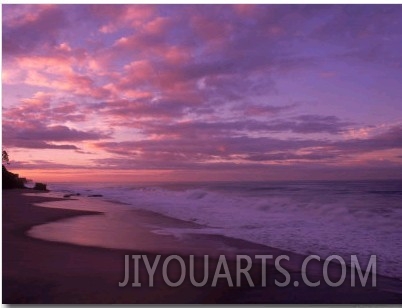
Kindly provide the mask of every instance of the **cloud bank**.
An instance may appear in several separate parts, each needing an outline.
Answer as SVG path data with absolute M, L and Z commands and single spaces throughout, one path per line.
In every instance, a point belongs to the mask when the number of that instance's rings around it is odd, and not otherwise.
M 27 169 L 39 168 L 61 169 L 75 161 L 67 161 L 64 154 L 54 157 L 54 151 L 73 154 L 81 168 L 129 171 L 152 170 L 223 172 L 228 180 L 241 178 L 243 174 L 255 174 L 260 180 L 262 169 L 271 179 L 274 170 L 286 170 L 290 178 L 301 178 L 311 172 L 322 177 L 337 170 L 347 170 L 352 177 L 356 169 L 363 175 L 372 167 L 383 177 L 395 177 L 393 170 L 401 170 L 402 120 L 401 89 L 397 81 L 402 79 L 402 10 L 400 6 L 385 5 L 82 5 L 3 5 L 3 146 L 11 152 L 16 151 L 17 161 L 24 161 L 22 152 L 33 160 L 24 164 Z M 235 176 L 228 171 L 238 170 Z

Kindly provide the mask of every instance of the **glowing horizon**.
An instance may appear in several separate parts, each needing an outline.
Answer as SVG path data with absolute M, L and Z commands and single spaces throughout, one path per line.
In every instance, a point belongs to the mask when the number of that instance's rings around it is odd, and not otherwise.
M 3 69 L 2 73 L 3 95 L 3 148 L 9 152 L 11 163 L 8 168 L 24 177 L 40 181 L 93 181 L 250 180 L 333 179 L 387 179 L 402 178 L 402 89 L 399 84 L 402 79 L 402 7 L 398 5 L 45 5 L 3 5 Z

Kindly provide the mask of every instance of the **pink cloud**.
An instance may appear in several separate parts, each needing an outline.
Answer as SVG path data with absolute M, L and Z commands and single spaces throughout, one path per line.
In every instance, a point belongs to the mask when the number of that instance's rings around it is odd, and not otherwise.
M 142 99 L 151 99 L 154 97 L 154 93 L 151 91 L 142 90 L 130 87 L 122 87 L 114 83 L 110 83 L 102 87 L 106 90 L 109 91 L 112 100 L 117 100 L 122 98 L 131 100 Z
M 230 37 L 233 31 L 233 27 L 230 23 L 217 19 L 213 19 L 200 15 L 196 15 L 191 18 L 191 24 L 196 33 L 208 44 L 213 44 L 210 46 L 218 46 L 220 47 L 226 43 L 228 37 Z
M 168 50 L 163 50 L 163 53 L 167 62 L 174 65 L 178 65 L 186 63 L 188 63 L 192 57 L 192 51 L 185 47 L 174 46 L 170 46 L 166 49 Z
M 113 47 L 113 52 L 127 56 L 132 55 L 130 56 L 136 55 L 144 57 L 148 57 L 152 54 L 155 54 L 161 56 L 160 50 L 168 48 L 167 38 L 167 34 L 170 28 L 171 27 L 167 26 L 171 24 L 164 18 L 145 25 L 143 28 L 139 29 L 134 34 L 122 36 L 114 41 Z M 135 52 L 133 55 L 133 50 Z
M 63 66 L 58 68 L 53 67 L 48 72 L 39 70 L 28 69 L 25 73 L 24 83 L 35 86 L 48 88 L 54 90 L 62 91 L 72 93 L 79 95 L 97 98 L 102 98 L 106 97 L 110 94 L 109 90 L 95 84 L 94 80 L 85 75 L 80 75 L 73 72 L 67 72 L 63 74 L 58 73 L 64 70 Z
M 116 31 L 120 28 L 125 26 L 129 26 L 135 28 L 141 26 L 143 22 L 148 20 L 155 14 L 156 10 L 156 6 L 150 5 L 90 5 L 90 11 L 96 16 L 106 21 L 106 23 L 100 27 L 99 31 L 103 33 L 112 33 Z
M 58 50 L 64 52 L 71 52 L 72 50 L 72 49 L 69 45 L 68 43 L 63 43 L 59 44 L 56 48 Z
M 234 4 L 233 7 L 234 11 L 240 15 L 241 16 L 247 16 L 247 17 L 251 16 L 258 10 L 258 6 L 254 4 Z
M 106 77 L 111 73 L 106 71 L 103 63 L 104 59 L 100 58 L 90 57 L 85 50 L 79 48 L 73 49 L 68 43 L 64 42 L 59 44 L 52 49 L 45 49 L 42 55 L 16 55 L 13 60 L 7 63 L 3 81 L 10 84 L 23 81 L 27 85 L 50 88 L 54 90 L 69 92 L 81 95 L 97 98 L 108 96 L 110 93 L 104 86 L 103 82 L 97 85 L 98 77 Z M 94 77 L 90 79 L 89 75 Z
M 147 60 L 139 60 L 141 61 L 137 61 L 131 62 L 131 63 L 124 66 L 124 70 L 125 69 L 127 73 L 127 77 L 130 81 L 131 82 L 135 83 L 148 80 L 148 79 L 152 79 L 154 77 L 152 76 L 156 74 L 156 68 L 154 68 L 151 62 Z
M 53 56 L 40 56 L 18 57 L 17 62 L 20 70 L 28 71 L 32 70 L 42 73 L 40 74 L 46 73 L 59 75 L 62 74 L 70 74 L 74 71 L 72 67 L 73 63 L 69 58 L 61 56 L 51 55 Z
M 26 110 L 32 108 L 32 110 L 36 109 L 37 108 L 48 108 L 50 107 L 50 103 L 53 97 L 51 94 L 42 92 L 36 92 L 32 98 L 29 98 L 21 99 L 21 102 L 26 106 Z
M 171 23 L 170 19 L 166 17 L 157 17 L 149 22 L 143 27 L 143 31 L 144 31 L 149 34 L 154 35 L 159 35 L 165 33 L 165 32 Z

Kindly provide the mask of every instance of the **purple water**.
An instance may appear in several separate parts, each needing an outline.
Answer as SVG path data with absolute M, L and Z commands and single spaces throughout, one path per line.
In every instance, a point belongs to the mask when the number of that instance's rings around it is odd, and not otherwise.
M 209 227 L 201 231 L 234 237 L 303 254 L 316 254 L 324 258 L 332 254 L 341 255 L 347 262 L 352 254 L 358 255 L 360 262 L 364 265 L 371 255 L 377 255 L 377 268 L 379 273 L 391 277 L 402 279 L 402 180 L 396 181 L 313 182 L 247 182 L 213 183 L 174 183 L 120 184 L 106 183 L 86 184 L 56 183 L 49 185 L 50 189 L 66 192 L 78 192 L 83 195 L 102 194 L 105 199 L 123 202 L 132 207 L 146 209 L 184 220 L 197 222 Z M 184 228 L 178 232 L 187 232 Z

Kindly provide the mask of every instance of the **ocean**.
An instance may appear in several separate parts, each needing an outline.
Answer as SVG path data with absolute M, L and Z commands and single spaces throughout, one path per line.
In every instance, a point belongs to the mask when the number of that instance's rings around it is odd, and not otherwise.
M 66 193 L 79 193 L 83 196 L 94 194 L 102 194 L 104 199 L 123 203 L 128 207 L 144 209 L 187 221 L 191 221 L 206 226 L 198 232 L 224 235 L 303 254 L 316 254 L 323 258 L 335 254 L 343 257 L 347 263 L 351 255 L 357 255 L 361 264 L 365 265 L 372 254 L 377 256 L 377 273 L 402 280 L 402 180 L 386 181 L 309 181 L 287 182 L 220 182 L 198 183 L 87 183 L 55 183 L 47 185 L 51 190 Z M 172 232 L 187 232 L 182 228 L 170 228 Z

